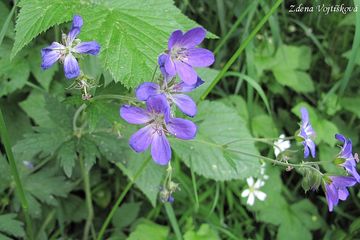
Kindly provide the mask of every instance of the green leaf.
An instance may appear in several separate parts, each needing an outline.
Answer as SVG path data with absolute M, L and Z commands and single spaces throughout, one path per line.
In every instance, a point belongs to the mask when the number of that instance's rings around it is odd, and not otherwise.
M 212 69 L 208 68 L 200 68 L 202 69 L 198 69 L 197 72 L 199 76 L 199 77 L 205 82 L 193 91 L 189 93 L 189 97 L 190 95 L 194 101 L 197 102 L 201 99 L 200 98 L 202 95 L 211 84 L 215 78 L 219 71 L 217 70 Z
M 360 102 L 360 97 L 355 96 L 353 97 L 344 97 L 340 102 L 341 106 L 348 111 L 352 112 L 353 113 L 359 118 L 360 118 L 360 110 L 359 106 Z
M 276 126 L 273 120 L 270 116 L 262 114 L 254 117 L 253 117 L 251 122 L 254 135 L 257 136 L 262 137 L 275 138 L 279 136 L 279 134 Z
M 121 229 L 124 227 L 129 226 L 138 216 L 140 211 L 141 203 L 137 202 L 133 202 L 129 203 L 125 203 L 120 206 L 116 211 L 112 220 L 112 223 L 116 228 Z
M 35 0 L 21 1 L 19 5 L 21 8 L 16 25 L 16 34 L 14 47 L 12 51 L 12 58 L 27 44 L 36 36 L 57 24 L 63 23 L 72 19 L 73 15 L 77 14 L 82 16 L 84 20 L 84 25 L 79 38 L 83 41 L 97 40 L 101 46 L 101 51 L 99 58 L 105 69 L 109 71 L 114 78 L 116 82 L 120 82 L 129 87 L 134 87 L 144 81 L 149 81 L 157 63 L 157 56 L 167 48 L 167 40 L 171 32 L 176 29 L 188 29 L 197 25 L 194 22 L 183 16 L 170 0 L 149 0 L 129 1 L 125 0 L 115 1 L 83 1 L 71 0 L 67 1 L 59 0 L 48 1 Z
M 216 231 L 209 226 L 211 225 L 206 224 L 202 224 L 197 232 L 193 231 L 194 230 L 187 231 L 184 235 L 184 240 L 218 240 L 220 239 Z
M 72 171 L 75 165 L 75 163 L 78 157 L 77 158 L 76 149 L 76 145 L 74 141 L 72 140 L 62 144 L 57 153 L 57 155 L 60 161 L 60 165 L 62 166 L 66 176 L 70 178 L 72 174 Z
M 314 85 L 310 76 L 310 75 L 304 72 L 295 70 L 291 70 L 284 68 L 274 68 L 273 71 L 274 75 L 276 79 L 281 85 L 290 87 L 291 88 L 298 92 L 302 93 L 313 92 L 315 89 Z
M 4 215 L 0 215 L 0 232 L 16 237 L 24 237 L 25 235 L 24 229 L 23 226 L 24 224 L 21 222 L 15 219 L 16 215 L 17 214 L 2 214 Z
M 187 166 L 192 168 L 197 173 L 211 179 L 222 181 L 236 179 L 243 179 L 247 177 L 256 175 L 259 171 L 259 162 L 257 158 L 244 154 L 233 152 L 223 146 L 227 143 L 234 142 L 228 147 L 237 151 L 243 151 L 250 154 L 259 155 L 254 146 L 254 143 L 243 119 L 237 113 L 235 109 L 227 106 L 220 102 L 212 102 L 206 101 L 199 104 L 198 109 L 198 114 L 194 119 L 198 127 L 198 132 L 195 140 L 186 141 L 175 139 L 171 139 L 171 145 L 175 153 L 184 161 Z
M 156 224 L 148 220 L 143 219 L 136 227 L 135 230 L 131 233 L 127 239 L 128 240 L 142 240 L 146 239 L 157 240 L 166 240 L 169 233 L 169 230 L 167 226 L 164 226 Z

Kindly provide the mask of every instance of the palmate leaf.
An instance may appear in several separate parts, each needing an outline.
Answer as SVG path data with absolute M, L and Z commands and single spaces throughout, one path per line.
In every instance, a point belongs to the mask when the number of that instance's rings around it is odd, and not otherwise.
M 243 179 L 250 176 L 254 176 L 260 171 L 260 165 L 257 158 L 241 153 L 231 151 L 228 149 L 233 149 L 237 151 L 241 151 L 248 154 L 259 155 L 254 145 L 254 143 L 243 119 L 237 113 L 235 109 L 227 106 L 222 103 L 214 101 L 213 102 L 205 101 L 198 105 L 198 114 L 194 119 L 198 126 L 198 131 L 196 139 L 190 141 L 186 141 L 175 139 L 171 139 L 171 145 L 175 153 L 184 161 L 186 165 L 192 168 L 196 173 L 215 180 L 222 180 Z M 223 145 L 232 142 L 227 148 Z
M 15 219 L 16 215 L 17 214 L 3 214 L 5 215 L 0 215 L 0 239 L 11 239 L 9 238 L 8 238 L 1 234 L 3 234 L 10 235 L 16 237 L 24 237 L 25 233 L 23 227 L 23 223 Z
M 136 1 L 120 0 L 115 1 L 107 0 L 94 1 L 88 0 L 83 1 L 71 0 L 55 0 L 51 1 L 39 0 L 22 0 L 19 5 L 21 8 L 16 25 L 16 32 L 15 43 L 12 52 L 12 58 L 27 44 L 34 38 L 54 25 L 70 21 L 75 14 L 81 15 L 84 20 L 84 26 L 79 38 L 85 41 L 95 40 L 99 42 L 102 48 L 99 58 L 105 69 L 109 70 L 116 82 L 120 82 L 129 87 L 135 87 L 138 83 L 150 79 L 157 62 L 157 57 L 167 46 L 167 40 L 171 32 L 176 29 L 181 29 L 186 30 L 197 25 L 194 22 L 188 19 L 180 13 L 171 0 L 140 0 Z

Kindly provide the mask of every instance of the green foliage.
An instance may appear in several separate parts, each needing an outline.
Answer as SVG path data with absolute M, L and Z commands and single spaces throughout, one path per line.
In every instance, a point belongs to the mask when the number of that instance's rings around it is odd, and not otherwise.
M 189 231 L 184 234 L 184 240 L 218 240 L 219 238 L 218 234 L 213 230 L 211 229 L 210 225 L 206 224 L 202 224 L 199 229 L 198 231 Z
M 160 240 L 164 240 L 167 238 L 169 231 L 168 227 L 156 224 L 150 221 L 146 220 L 142 220 L 136 227 L 134 230 L 127 239 L 128 240 L 138 240 L 147 239 Z
M 219 102 L 215 102 L 205 101 L 198 105 L 198 110 L 199 114 L 193 119 L 198 125 L 198 131 L 196 139 L 189 141 L 184 141 L 176 139 L 171 139 L 171 144 L 175 152 L 185 163 L 188 167 L 193 169 L 197 173 L 211 179 L 218 180 L 244 179 L 246 177 L 255 175 L 259 169 L 259 163 L 256 157 L 252 157 L 246 154 L 250 154 L 259 155 L 254 145 L 253 141 L 244 121 L 233 109 Z M 245 152 L 244 154 L 231 151 L 228 149 L 233 149 Z
M 13 214 L 2 214 L 4 215 L 0 215 L 0 238 L 3 239 L 12 239 L 7 236 L 18 237 L 24 237 L 25 235 L 25 233 L 23 227 L 23 223 L 15 219 L 17 215 Z
M 128 87 L 135 87 L 141 82 L 148 81 L 151 77 L 157 62 L 157 56 L 166 49 L 166 42 L 169 35 L 174 29 L 188 29 L 196 25 L 180 13 L 171 0 L 153 0 L 149 1 L 145 0 L 137 1 L 78 1 L 74 0 L 68 1 L 57 0 L 44 2 L 39 0 L 29 0 L 20 2 L 21 9 L 16 25 L 16 33 L 14 46 L 11 55 L 13 57 L 26 45 L 37 36 L 51 27 L 55 25 L 70 21 L 75 14 L 81 15 L 84 20 L 84 24 L 82 32 L 79 37 L 84 41 L 96 40 L 100 43 L 101 47 L 100 61 L 105 69 L 109 71 L 116 82 L 120 82 Z

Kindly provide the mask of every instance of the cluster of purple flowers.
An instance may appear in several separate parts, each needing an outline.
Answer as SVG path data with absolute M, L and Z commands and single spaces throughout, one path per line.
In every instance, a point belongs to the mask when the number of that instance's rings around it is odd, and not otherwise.
M 64 64 L 64 70 L 66 78 L 70 79 L 78 77 L 80 74 L 80 68 L 76 57 L 79 57 L 80 54 L 86 54 L 97 55 L 100 51 L 100 45 L 96 41 L 84 42 L 77 38 L 81 30 L 83 24 L 83 20 L 80 16 L 76 15 L 73 18 L 72 26 L 70 31 L 67 35 L 62 33 L 62 44 L 57 42 L 53 42 L 50 46 L 42 49 L 41 53 L 42 61 L 41 66 L 43 70 L 50 68 L 54 63 L 58 60 Z
M 168 49 L 158 57 L 158 63 L 163 77 L 160 84 L 152 82 L 146 82 L 139 85 L 136 90 L 136 96 L 138 100 L 145 102 L 146 108 L 140 108 L 135 106 L 125 105 L 120 108 L 120 116 L 126 121 L 131 124 L 143 124 L 145 126 L 132 135 L 129 141 L 129 145 L 134 151 L 139 152 L 146 151 L 151 145 L 151 154 L 154 161 L 160 165 L 167 165 L 171 158 L 171 148 L 166 135 L 171 135 L 179 139 L 188 140 L 195 138 L 197 130 L 196 124 L 189 120 L 175 117 L 173 106 L 177 106 L 184 114 L 191 117 L 195 116 L 197 112 L 196 103 L 188 96 L 184 94 L 193 90 L 202 84 L 203 82 L 197 74 L 193 67 L 206 67 L 210 65 L 214 62 L 214 56 L 211 51 L 197 47 L 205 38 L 206 32 L 203 28 L 197 27 L 184 33 L 179 30 L 174 31 L 171 35 L 168 42 Z M 180 77 L 180 81 L 176 81 L 176 75 Z
M 323 177 L 326 198 L 328 203 L 329 212 L 333 211 L 334 207 L 339 203 L 339 200 L 346 200 L 349 194 L 348 189 L 346 188 L 354 186 L 356 183 L 360 183 L 360 176 L 357 171 L 356 166 L 358 161 L 357 154 L 353 154 L 352 145 L 352 141 L 344 136 L 340 134 L 336 134 L 335 138 L 343 144 L 336 160 L 337 164 L 345 169 L 348 175 L 346 176 L 327 176 Z M 313 140 L 315 133 L 311 125 L 308 112 L 306 108 L 301 108 L 301 121 L 299 133 L 296 135 L 302 139 L 302 143 L 304 147 L 304 158 L 308 158 L 311 153 L 311 157 L 315 158 L 316 152 L 316 146 Z

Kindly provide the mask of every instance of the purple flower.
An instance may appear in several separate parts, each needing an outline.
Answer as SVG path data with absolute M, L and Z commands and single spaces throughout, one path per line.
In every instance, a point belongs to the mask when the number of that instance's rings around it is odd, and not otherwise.
M 329 211 L 332 212 L 334 207 L 334 206 L 338 205 L 339 199 L 343 201 L 346 200 L 349 194 L 347 187 L 349 187 L 354 186 L 357 182 L 355 178 L 354 177 L 346 176 L 331 176 L 328 182 L 325 183 L 325 193 L 328 204 Z
M 202 42 L 205 37 L 206 33 L 205 28 L 198 27 L 190 30 L 183 34 L 182 30 L 177 30 L 172 33 L 169 39 L 168 44 L 168 50 L 166 51 L 165 68 L 166 72 L 171 76 L 178 74 L 181 80 L 187 84 L 190 85 L 196 84 L 197 80 L 197 72 L 192 68 L 197 67 L 207 67 L 211 65 L 214 61 L 214 56 L 212 52 L 206 49 L 195 47 Z
M 146 101 L 150 97 L 159 94 L 164 94 L 170 104 L 174 104 L 185 114 L 191 117 L 196 116 L 197 110 L 196 103 L 188 96 L 183 93 L 192 91 L 199 86 L 205 82 L 198 77 L 196 83 L 192 85 L 188 85 L 183 82 L 176 83 L 164 70 L 164 61 L 165 55 L 161 55 L 158 60 L 160 67 L 161 72 L 163 73 L 164 79 L 163 84 L 161 85 L 151 82 L 147 82 L 140 84 L 136 90 L 136 98 L 142 101 Z
M 100 50 L 100 45 L 96 41 L 86 42 L 82 42 L 76 38 L 80 32 L 83 24 L 83 19 L 79 16 L 75 15 L 73 19 L 72 26 L 70 31 L 68 35 L 63 34 L 62 44 L 54 42 L 49 46 L 41 50 L 42 62 L 41 66 L 43 70 L 44 70 L 52 66 L 55 62 L 59 60 L 64 63 L 64 70 L 66 78 L 70 79 L 79 76 L 80 72 L 79 65 L 75 57 L 78 54 L 86 54 L 97 55 Z
M 346 139 L 343 135 L 339 134 L 336 134 L 335 136 L 337 140 L 342 141 L 343 145 L 338 156 L 338 158 L 342 159 L 345 161 L 339 165 L 345 168 L 346 171 L 354 177 L 357 181 L 358 182 L 360 182 L 360 176 L 356 169 L 356 165 L 357 163 L 352 152 L 352 143 L 351 139 Z
M 316 147 L 314 141 L 311 139 L 315 136 L 315 132 L 312 127 L 309 120 L 309 117 L 307 109 L 303 107 L 302 109 L 301 107 L 301 119 L 302 119 L 300 127 L 300 132 L 299 130 L 298 136 L 302 138 L 303 139 L 302 143 L 304 147 L 304 158 L 308 158 L 310 151 L 312 156 L 314 158 L 315 158 L 316 152 Z
M 151 144 L 151 153 L 153 160 L 158 164 L 165 165 L 171 160 L 171 150 L 169 142 L 166 136 L 168 134 L 172 135 L 180 139 L 189 140 L 195 137 L 197 129 L 195 124 L 189 120 L 178 118 L 174 118 L 170 117 L 170 108 L 165 96 L 162 93 L 148 98 L 146 102 L 146 109 L 127 105 L 122 106 L 120 110 L 120 116 L 129 123 L 134 124 L 145 124 L 146 126 L 142 128 L 132 135 L 129 141 L 129 144 L 134 151 L 139 152 L 144 152 Z

